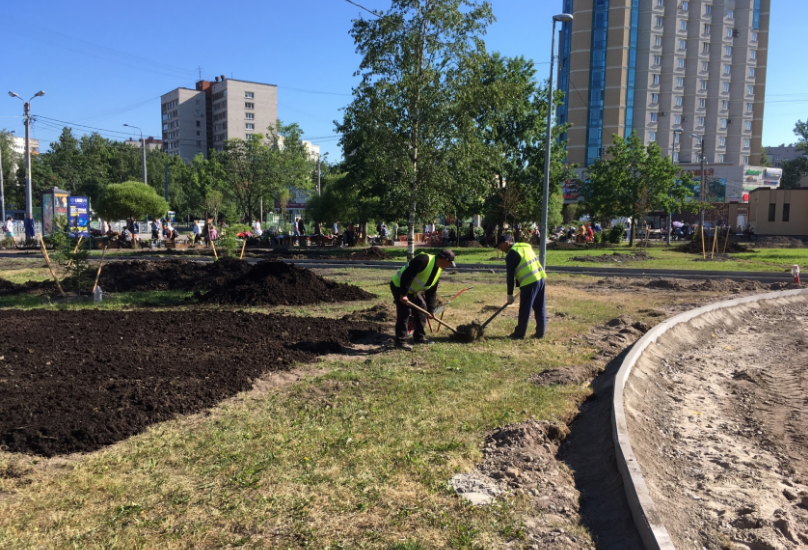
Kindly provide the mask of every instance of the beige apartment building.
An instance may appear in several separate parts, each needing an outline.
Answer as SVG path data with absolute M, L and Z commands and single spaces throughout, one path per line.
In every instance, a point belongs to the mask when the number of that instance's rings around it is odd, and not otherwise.
M 196 83 L 196 89 L 178 88 L 161 97 L 161 108 L 164 152 L 179 155 L 187 162 L 201 152 L 207 159 L 209 149 L 222 150 L 226 141 L 233 138 L 247 140 L 256 134 L 267 135 L 269 126 L 274 126 L 277 120 L 277 86 L 247 81 L 228 79 L 223 75 L 211 81 L 201 80 Z
M 699 164 L 703 139 L 706 163 L 716 170 L 727 174 L 727 200 L 738 200 L 742 194 L 743 173 L 756 168 L 760 160 L 767 59 L 770 0 L 563 0 L 564 12 L 574 14 L 574 22 L 562 24 L 559 55 L 559 88 L 566 93 L 565 103 L 558 111 L 558 122 L 573 124 L 567 134 L 568 161 L 586 167 L 599 158 L 612 143 L 613 133 L 625 138 L 634 130 L 645 144 L 656 141 L 664 153 L 689 170 Z

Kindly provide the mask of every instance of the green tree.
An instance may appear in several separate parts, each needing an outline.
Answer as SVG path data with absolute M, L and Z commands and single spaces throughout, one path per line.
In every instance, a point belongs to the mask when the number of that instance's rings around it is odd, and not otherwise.
M 20 162 L 19 155 L 13 150 L 11 133 L 5 130 L 0 130 L 0 160 L 2 163 L 2 179 L 4 183 L 4 194 L 6 198 L 6 204 L 9 204 L 9 193 L 16 184 L 16 167 Z M 0 224 L 5 223 L 3 219 Z
M 793 131 L 798 138 L 797 149 L 803 153 L 808 154 L 808 121 L 804 121 L 798 120 Z
M 114 220 L 130 218 L 142 219 L 148 216 L 155 217 L 164 216 L 169 209 L 168 203 L 156 193 L 152 187 L 136 181 L 130 181 L 119 184 L 111 184 L 106 187 L 103 194 L 97 202 L 95 209 L 106 219 Z
M 593 163 L 586 171 L 584 180 L 578 186 L 595 219 L 609 219 L 613 217 L 626 217 L 632 221 L 632 227 L 649 212 L 659 209 L 670 211 L 698 206 L 686 201 L 689 187 L 687 181 L 681 182 L 677 173 L 680 169 L 667 157 L 663 157 L 659 147 L 654 141 L 644 147 L 640 138 L 634 132 L 626 139 L 614 134 L 614 144 L 608 147 L 607 154 Z M 634 230 L 630 235 L 630 245 L 633 245 Z
M 785 160 L 780 163 L 783 171 L 780 188 L 785 189 L 795 189 L 800 187 L 800 180 L 808 174 L 808 156 L 803 156 L 792 160 Z
M 360 131 L 365 136 L 373 135 L 379 139 L 371 150 L 360 153 L 375 163 L 384 159 L 389 164 L 382 172 L 385 184 L 399 189 L 394 193 L 406 201 L 409 234 L 408 257 L 414 254 L 414 228 L 417 216 L 426 217 L 441 195 L 438 186 L 446 181 L 448 160 L 453 145 L 463 138 L 464 125 L 458 124 L 458 106 L 461 90 L 460 83 L 466 59 L 470 53 L 483 48 L 481 38 L 487 25 L 494 20 L 489 3 L 466 0 L 393 0 L 391 9 L 372 20 L 356 19 L 350 32 L 362 58 L 358 73 L 363 79 L 354 92 L 355 99 L 349 110 L 353 124 L 370 127 Z M 346 157 L 354 150 L 348 138 L 342 144 Z M 357 116 L 364 105 L 371 116 Z

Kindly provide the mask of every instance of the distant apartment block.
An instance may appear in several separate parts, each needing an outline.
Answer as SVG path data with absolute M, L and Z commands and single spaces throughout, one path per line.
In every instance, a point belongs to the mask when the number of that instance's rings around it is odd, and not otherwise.
M 627 138 L 634 130 L 645 144 L 656 141 L 665 155 L 684 165 L 699 165 L 702 139 L 707 163 L 726 176 L 728 198 L 741 196 L 744 173 L 760 161 L 768 49 L 770 0 L 563 0 L 563 12 L 574 14 L 574 22 L 562 24 L 559 55 L 559 88 L 566 93 L 565 103 L 558 111 L 559 123 L 572 123 L 567 135 L 568 161 L 584 167 L 592 164 L 612 142 L 612 134 Z
M 161 148 L 163 143 L 162 139 L 157 139 L 152 136 L 147 137 L 145 140 L 146 147 L 148 151 L 149 151 Z M 141 147 L 141 139 L 130 139 L 123 142 L 126 144 L 137 148 Z
M 25 155 L 25 138 L 17 136 L 12 136 L 12 148 L 14 152 L 20 155 Z M 31 138 L 30 140 L 31 148 L 31 154 L 34 155 L 39 154 L 39 140 Z
M 766 147 L 765 150 L 773 167 L 782 167 L 782 162 L 794 160 L 799 157 L 806 156 L 802 151 L 798 150 L 795 144 L 786 145 L 782 143 L 780 146 L 770 147 Z
M 179 155 L 187 162 L 201 152 L 207 159 L 209 149 L 222 150 L 226 141 L 232 138 L 248 140 L 255 134 L 268 134 L 268 128 L 275 125 L 278 114 L 276 85 L 229 79 L 222 75 L 213 81 L 201 80 L 196 83 L 196 89 L 178 88 L 161 96 L 161 109 L 164 151 L 170 154 Z

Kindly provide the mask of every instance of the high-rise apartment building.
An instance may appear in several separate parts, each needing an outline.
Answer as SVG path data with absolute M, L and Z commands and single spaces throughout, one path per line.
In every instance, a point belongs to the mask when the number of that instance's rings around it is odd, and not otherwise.
M 585 167 L 601 156 L 612 141 L 612 133 L 626 138 L 633 130 L 646 143 L 657 141 L 663 153 L 699 175 L 699 165 L 702 138 L 710 176 L 726 180 L 727 200 L 741 198 L 748 168 L 760 162 L 768 45 L 770 0 L 563 0 L 563 12 L 574 14 L 574 21 L 562 25 L 559 54 L 559 88 L 566 92 L 565 104 L 558 110 L 558 122 L 573 124 L 567 134 L 568 161 Z
M 225 78 L 221 76 L 211 81 L 201 80 L 196 83 L 196 89 L 178 88 L 161 97 L 161 107 L 163 138 L 163 149 L 166 153 L 179 155 L 187 162 L 201 152 L 207 159 L 209 149 L 222 150 L 225 142 L 230 138 L 251 139 L 254 134 L 267 135 L 269 126 L 274 126 L 277 120 L 277 86 L 273 85 Z

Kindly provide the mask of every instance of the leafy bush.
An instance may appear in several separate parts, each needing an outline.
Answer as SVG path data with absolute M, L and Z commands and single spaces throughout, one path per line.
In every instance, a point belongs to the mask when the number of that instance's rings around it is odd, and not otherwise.
M 603 232 L 594 232 L 593 237 L 593 243 L 595 244 L 599 244 L 604 242 L 604 236 Z
M 155 192 L 154 188 L 140 182 L 129 181 L 119 184 L 111 184 L 107 186 L 99 201 L 95 205 L 96 210 L 102 217 L 112 220 L 125 219 L 131 217 L 142 220 L 148 216 L 158 218 L 164 216 L 169 209 L 168 203 Z
M 623 237 L 625 233 L 625 226 L 622 224 L 616 224 L 607 231 L 606 236 L 606 240 L 610 243 L 614 244 L 618 244 L 622 242 Z
M 234 237 L 227 237 L 221 238 L 215 241 L 218 253 L 220 257 L 235 257 L 239 252 L 242 244 Z

